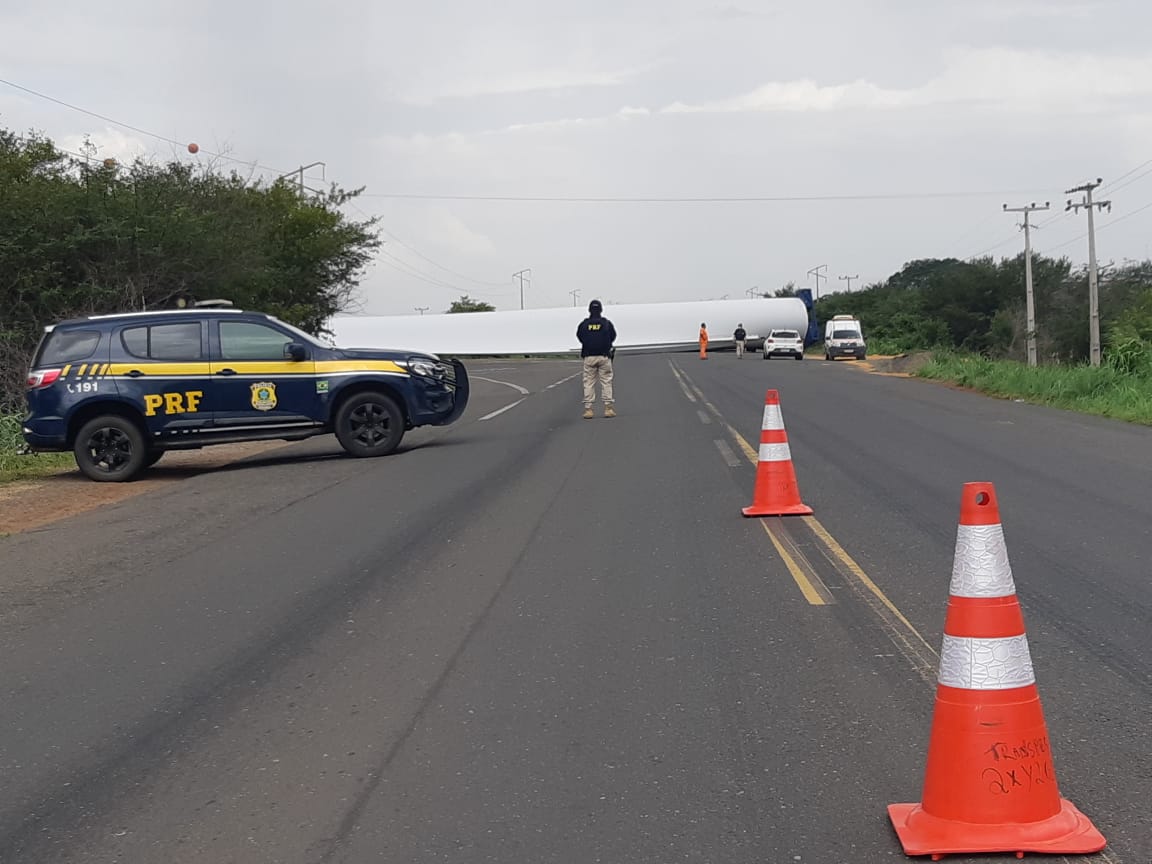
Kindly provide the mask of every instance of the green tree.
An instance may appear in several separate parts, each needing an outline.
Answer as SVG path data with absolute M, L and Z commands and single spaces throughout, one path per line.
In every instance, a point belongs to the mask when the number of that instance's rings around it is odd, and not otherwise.
M 0 381 L 0 409 L 17 407 L 22 397 L 22 377 L 43 327 L 60 319 L 91 314 L 171 307 L 177 297 L 229 299 L 239 307 L 269 312 L 314 333 L 322 332 L 327 318 L 354 305 L 359 277 L 379 245 L 374 220 L 352 221 L 339 209 L 359 192 L 336 188 L 306 199 L 282 182 L 267 183 L 179 163 L 154 164 L 140 160 L 125 166 L 69 157 L 37 133 L 21 136 L 0 127 Z
M 452 313 L 486 312 L 495 311 L 495 307 L 489 303 L 471 298 L 465 294 L 458 301 L 453 301 L 447 312 Z

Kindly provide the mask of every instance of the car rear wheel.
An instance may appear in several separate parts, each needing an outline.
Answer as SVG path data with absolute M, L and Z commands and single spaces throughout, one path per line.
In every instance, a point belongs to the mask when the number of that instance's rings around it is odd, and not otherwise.
M 146 467 L 149 450 L 143 434 L 139 427 L 129 419 L 118 415 L 105 415 L 91 420 L 82 426 L 75 439 L 73 450 L 79 470 L 90 479 L 100 482 L 123 482 L 131 480 Z
M 352 396 L 339 408 L 335 420 L 335 432 L 341 446 L 352 456 L 357 458 L 383 456 L 392 453 L 400 443 L 405 430 L 403 413 L 394 400 L 385 394 L 374 392 L 367 392 Z
M 798 361 L 802 361 L 804 359 L 804 355 L 801 353 L 796 355 L 795 359 Z

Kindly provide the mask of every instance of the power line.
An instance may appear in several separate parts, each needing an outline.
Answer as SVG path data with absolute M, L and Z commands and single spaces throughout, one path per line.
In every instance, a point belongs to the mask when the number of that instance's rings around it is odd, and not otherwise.
M 381 226 L 380 230 L 399 245 L 428 263 L 450 274 L 482 286 L 499 287 L 505 287 L 505 283 L 479 280 L 440 264 L 417 250 L 387 229 Z M 350 200 L 345 204 L 352 207 L 367 219 L 380 218 L 379 214 L 373 216 L 359 207 L 354 201 Z M 503 296 L 508 292 L 504 292 L 497 296 Z M 480 295 L 484 292 L 472 292 Z M 490 292 L 488 296 L 493 296 Z
M 106 115 L 86 109 L 8 80 L 0 78 L 0 84 L 16 89 L 45 100 L 137 133 L 180 147 L 186 147 L 188 142 L 182 142 L 137 126 L 120 121 Z M 278 174 L 286 173 L 279 169 L 263 165 L 253 161 L 245 160 L 222 153 L 202 150 L 206 155 Z
M 1152 168 L 1149 168 L 1126 182 L 1118 184 L 1112 184 L 1106 187 L 1107 194 L 1110 195 L 1121 189 L 1125 188 L 1142 179 L 1152 173 Z M 1134 172 L 1128 172 L 1129 175 Z M 1128 176 L 1127 174 L 1122 176 Z
M 1152 159 L 1149 159 L 1134 168 L 1123 174 L 1104 186 L 1104 187 L 1110 195 L 1116 188 L 1116 184 L 1130 175 L 1135 173 L 1148 166 L 1152 165 Z
M 529 203 L 585 203 L 600 204 L 633 203 L 775 203 L 802 202 L 902 200 L 997 197 L 1011 194 L 1018 195 L 1038 194 L 1028 190 L 1015 191 L 902 193 L 880 194 L 786 195 L 764 196 L 662 196 L 642 197 L 542 196 L 509 196 L 409 193 L 364 193 L 363 197 L 403 200 L 427 200 Z
M 1152 173 L 1152 159 L 1148 159 L 1131 169 L 1104 186 L 1109 194 L 1136 182 Z M 998 242 L 975 254 L 966 256 L 963 260 L 978 258 L 1016 241 L 1014 236 Z M 1071 215 L 1070 211 L 1065 210 L 1044 221 L 1036 223 L 1033 227 L 1038 228 L 1044 228 L 1066 219 Z M 1061 248 L 1087 236 L 1084 234 L 1056 247 L 1051 249 Z M 1149 168 L 1126 182 L 1120 183 L 1145 168 Z M 965 236 L 969 236 L 974 232 L 969 232 Z
M 464 280 L 475 283 L 482 286 L 499 287 L 504 287 L 505 283 L 479 280 L 440 264 L 417 250 L 386 229 L 381 228 L 382 231 L 398 244 L 413 254 L 439 269 Z
M 509 292 L 498 293 L 488 292 L 466 291 L 456 284 L 443 280 L 419 270 L 408 262 L 382 249 L 378 251 L 381 256 L 380 262 L 403 274 L 440 288 L 463 294 L 473 294 L 486 297 L 505 297 Z
M 997 243 L 977 253 L 967 256 L 962 260 L 969 260 L 983 257 L 993 251 L 1016 241 L 1016 237 L 1014 236 Z
M 435 286 L 436 287 L 454 292 L 465 293 L 462 289 L 453 284 L 428 275 L 416 269 L 406 262 L 382 249 L 379 250 L 380 262 L 403 274 Z
M 1152 209 L 1152 202 L 1151 202 L 1140 207 L 1135 210 L 1120 216 L 1096 227 L 1097 233 L 1149 209 Z M 1069 240 L 1054 246 L 1048 247 L 1046 251 L 1051 252 L 1073 244 L 1088 237 L 1088 233 L 1085 232 Z

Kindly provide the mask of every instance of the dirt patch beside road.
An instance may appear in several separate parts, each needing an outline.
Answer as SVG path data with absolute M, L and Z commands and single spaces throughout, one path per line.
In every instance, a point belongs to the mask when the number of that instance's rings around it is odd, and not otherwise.
M 931 360 L 931 352 L 925 351 L 917 351 L 912 353 L 887 356 L 883 355 L 870 356 L 866 361 L 842 361 L 868 372 L 899 377 L 913 377 Z
M 67 470 L 32 481 L 21 481 L 0 485 L 0 536 L 35 529 L 59 520 L 145 493 L 269 450 L 285 446 L 285 442 L 273 441 L 220 445 L 198 451 L 174 451 L 166 454 L 154 469 L 145 472 L 138 481 L 126 483 L 99 483 L 88 480 L 75 469 Z

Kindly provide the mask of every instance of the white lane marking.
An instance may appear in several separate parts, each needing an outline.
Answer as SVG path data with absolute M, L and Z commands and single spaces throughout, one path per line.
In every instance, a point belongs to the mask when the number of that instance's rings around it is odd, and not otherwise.
M 686 397 L 690 402 L 695 403 L 697 400 L 690 391 L 678 368 L 669 360 L 669 365 L 671 369 Z
M 702 410 L 698 409 L 697 413 L 702 423 L 706 425 L 709 425 L 713 422 L 710 416 Z
M 490 382 L 511 387 L 517 390 L 526 397 L 531 395 L 530 391 L 519 385 L 509 382 L 474 375 L 471 377 Z M 479 422 L 489 420 L 513 408 L 522 403 L 526 399 L 522 398 L 513 403 L 509 404 L 480 418 Z M 582 374 L 582 372 L 578 372 L 543 388 L 549 390 L 574 378 Z
M 714 442 L 721 454 L 723 458 L 729 467 L 740 467 L 742 463 L 730 447 L 727 442 L 721 439 L 715 439 Z
M 514 383 L 488 378 L 481 376 L 470 376 L 477 379 L 510 387 L 515 389 L 525 396 L 530 395 L 530 391 L 519 385 Z
M 484 421 L 489 420 L 513 408 L 522 403 L 526 399 L 521 399 L 494 411 L 480 418 L 479 421 Z
M 543 389 L 549 390 L 554 388 L 572 379 L 577 377 L 583 373 L 581 371 L 548 385 Z

